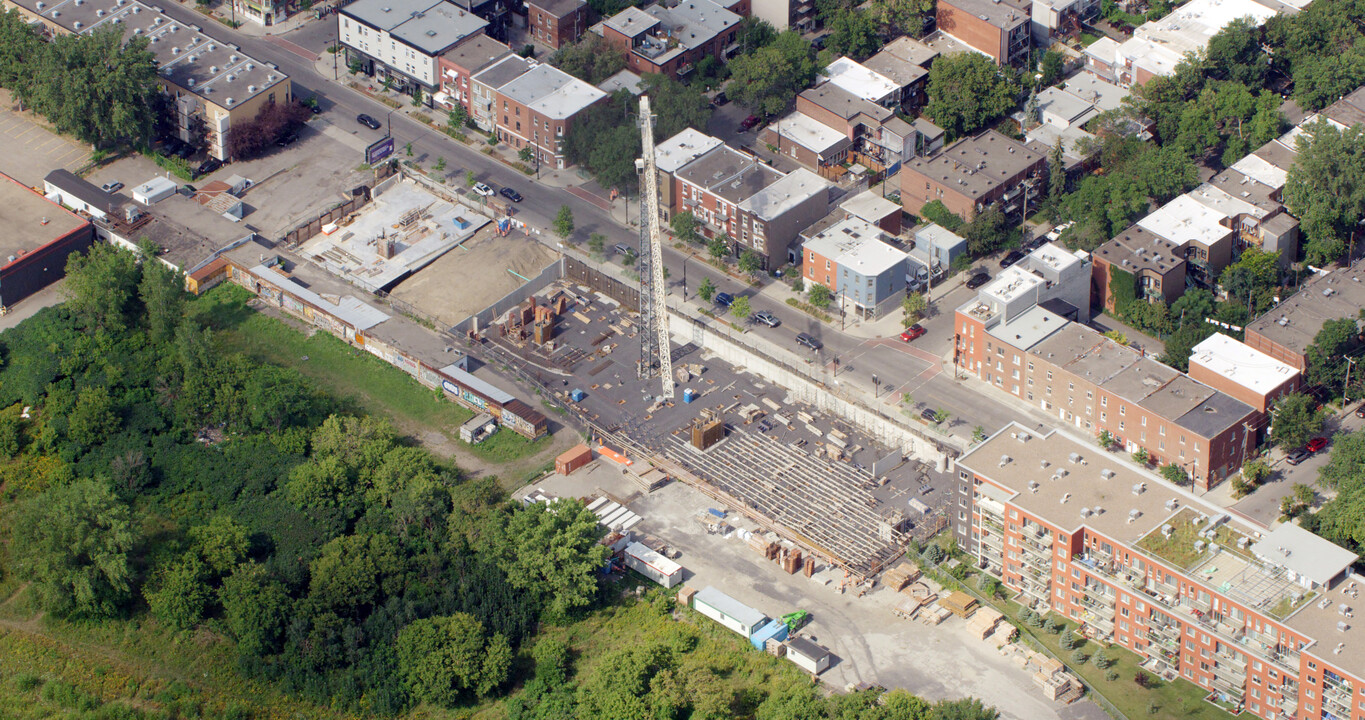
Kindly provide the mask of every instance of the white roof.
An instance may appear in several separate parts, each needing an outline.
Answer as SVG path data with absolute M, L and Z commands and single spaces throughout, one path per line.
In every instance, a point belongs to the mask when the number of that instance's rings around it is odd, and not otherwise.
M 1014 265 L 1002 270 L 989 284 L 982 288 L 981 294 L 997 299 L 1002 302 L 1009 303 L 1024 293 L 1029 292 L 1045 282 L 1041 277 Z
M 1249 215 L 1259 219 L 1265 216 L 1266 212 L 1254 204 L 1233 195 L 1221 188 L 1205 182 L 1185 195 L 1199 204 L 1227 218 L 1243 215 Z
M 1060 124 L 1064 126 L 1082 125 L 1099 113 L 1094 104 L 1068 91 L 1055 87 L 1050 87 L 1037 94 L 1038 108 L 1042 114 L 1055 116 L 1061 122 L 1052 124 Z
M 713 587 L 709 586 L 694 594 L 694 603 L 699 601 L 717 610 L 747 627 L 754 627 L 767 618 L 763 613 L 738 601 Z
M 1047 124 L 1040 124 L 1026 132 L 1026 140 L 1030 143 L 1038 142 L 1050 149 L 1056 146 L 1058 139 L 1062 141 L 1063 155 L 1076 159 L 1083 159 L 1080 147 L 1080 140 L 1095 137 L 1079 127 L 1073 126 L 1063 128 L 1055 125 Z
M 1113 64 L 1116 59 L 1119 43 L 1113 39 L 1106 36 L 1096 41 L 1085 48 L 1084 54 L 1092 56 L 1106 64 Z
M 1277 14 L 1275 10 L 1252 0 L 1192 0 L 1159 20 L 1145 23 L 1136 28 L 1132 36 L 1117 48 L 1117 57 L 1126 59 L 1157 74 L 1168 76 L 1183 59 L 1186 53 L 1203 51 L 1212 37 L 1234 20 L 1250 16 L 1258 27 Z
M 1220 333 L 1216 333 L 1193 347 L 1189 360 L 1191 365 L 1198 364 L 1223 377 L 1262 396 L 1268 394 L 1300 374 L 1298 370 L 1241 342 Z
M 501 87 L 499 92 L 541 114 L 554 119 L 568 118 L 606 96 L 603 91 L 558 69 L 546 64 L 540 64 Z
M 883 75 L 873 71 L 847 57 L 841 57 L 829 65 L 824 72 L 830 82 L 856 96 L 874 103 L 878 103 L 897 92 L 901 89 L 897 83 Z
M 339 319 L 353 326 L 357 330 L 366 330 L 390 319 L 389 315 L 350 295 L 342 296 L 339 303 L 334 303 L 322 297 L 313 291 L 280 274 L 273 269 L 264 265 L 257 265 L 250 270 L 251 274 L 273 284 L 300 299 L 335 316 Z
M 872 222 L 878 221 L 895 212 L 899 211 L 902 207 L 897 203 L 893 202 L 870 190 L 867 190 L 843 202 L 839 207 L 850 215 Z
M 1292 523 L 1283 523 L 1250 547 L 1253 553 L 1267 561 L 1283 567 L 1320 585 L 1325 585 L 1352 565 L 1357 558 L 1355 554 Z
M 1281 169 L 1255 154 L 1248 154 L 1230 167 L 1270 187 L 1278 189 L 1284 187 L 1287 176 L 1287 169 Z
M 1101 111 L 1114 110 L 1120 108 L 1124 99 L 1130 95 L 1129 90 L 1120 87 L 1108 81 L 1089 71 L 1082 71 L 1065 80 L 1065 90 L 1070 93 L 1093 105 Z
M 770 126 L 780 135 L 820 155 L 831 149 L 847 138 L 844 134 L 800 112 L 794 112 Z
M 899 267 L 904 268 L 907 260 L 907 253 L 879 240 L 871 239 L 856 246 L 837 257 L 836 262 L 840 268 L 846 268 L 864 277 L 876 277 L 889 270 Z
M 720 140 L 690 127 L 656 146 L 656 166 L 662 172 L 671 174 L 698 157 L 724 143 Z
M 680 565 L 646 546 L 637 542 L 631 542 L 625 549 L 626 554 L 632 556 L 665 575 L 670 576 L 682 569 Z
M 811 171 L 804 169 L 799 169 L 778 180 L 742 202 L 739 207 L 765 221 L 771 221 L 809 199 L 822 193 L 827 194 L 830 186 L 828 182 Z
M 865 220 L 855 217 L 847 217 L 831 225 L 813 236 L 807 236 L 802 245 L 804 251 L 813 252 L 830 259 L 835 259 L 867 242 L 880 241 L 883 233 L 879 227 Z
M 932 223 L 916 230 L 915 237 L 918 245 L 922 241 L 927 241 L 935 247 L 950 249 L 966 243 L 964 238 L 941 226 Z
M 1047 242 L 1029 254 L 1029 260 L 1059 271 L 1081 262 L 1080 258 L 1070 251 L 1055 242 Z
M 1182 246 L 1192 241 L 1207 245 L 1211 244 L 1233 231 L 1219 223 L 1225 216 L 1199 203 L 1188 195 L 1182 195 L 1138 221 L 1138 225 L 1149 232 Z

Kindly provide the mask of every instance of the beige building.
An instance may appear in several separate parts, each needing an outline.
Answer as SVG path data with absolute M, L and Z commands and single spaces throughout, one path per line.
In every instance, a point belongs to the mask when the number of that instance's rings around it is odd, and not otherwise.
M 289 102 L 292 98 L 292 84 L 289 77 L 272 64 L 261 62 L 242 53 L 238 48 L 220 42 L 137 0 L 3 0 L 4 8 L 12 8 L 40 24 L 48 36 L 93 32 L 108 28 L 122 28 L 125 38 L 144 37 L 158 64 L 161 84 L 173 102 L 178 137 L 184 141 L 204 146 L 209 156 L 227 160 L 226 145 L 232 123 L 253 120 L 263 107 L 273 102 Z

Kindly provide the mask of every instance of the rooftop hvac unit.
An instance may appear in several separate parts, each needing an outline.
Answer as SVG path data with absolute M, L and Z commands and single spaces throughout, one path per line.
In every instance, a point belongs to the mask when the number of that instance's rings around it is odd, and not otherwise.
M 1197 552 L 1201 552 L 1205 549 L 1206 543 L 1202 540 L 1196 540 L 1193 544 L 1194 550 Z
M 1077 464 L 1081 462 L 1082 458 L 1080 454 L 1074 452 L 1069 454 L 1068 459 L 1072 464 Z
M 1105 511 L 1104 510 L 1101 506 L 1096 506 L 1093 508 L 1093 512 L 1097 515 L 1101 514 Z
M 1090 508 L 1086 507 L 1082 507 L 1080 511 L 1080 515 L 1084 518 L 1088 518 L 1092 514 Z
M 1173 534 L 1173 525 L 1169 524 L 1163 524 L 1161 530 L 1163 537 L 1170 538 Z
M 999 462 L 999 467 L 1003 467 L 1009 463 L 1012 459 L 1007 455 L 1001 455 Z
M 1051 464 L 1045 459 L 1041 459 L 1040 462 L 1040 469 L 1045 469 Z
M 1136 509 L 1130 509 L 1128 516 L 1128 522 L 1130 523 L 1134 522 L 1137 518 L 1141 516 L 1141 511 Z
M 1116 473 L 1111 469 L 1106 469 L 1101 470 L 1101 476 L 1106 479 L 1110 479 L 1114 477 Z
M 1029 481 L 1029 488 L 1032 493 L 1037 493 L 1039 488 L 1039 484 L 1035 481 Z
M 1165 501 L 1164 505 L 1165 509 L 1169 511 L 1173 511 L 1176 507 L 1177 503 L 1176 499 L 1172 498 Z
M 1145 490 L 1145 483 L 1140 482 L 1132 485 L 1132 492 L 1134 495 L 1138 495 L 1142 494 Z
M 1065 492 L 1060 501 L 1061 504 L 1065 504 L 1069 501 L 1071 494 Z

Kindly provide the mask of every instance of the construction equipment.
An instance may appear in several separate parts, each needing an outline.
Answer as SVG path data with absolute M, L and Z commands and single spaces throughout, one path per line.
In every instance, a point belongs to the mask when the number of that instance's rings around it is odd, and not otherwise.
M 784 615 L 779 620 L 786 625 L 789 631 L 793 633 L 797 631 L 809 621 L 809 613 L 803 610 L 800 610 Z
M 666 303 L 667 287 L 665 283 L 659 211 L 658 181 L 653 133 L 653 119 L 651 115 L 649 97 L 642 94 L 639 103 L 639 119 L 642 143 L 642 157 L 636 161 L 637 169 L 641 176 L 639 277 L 640 281 L 639 304 L 642 326 L 638 375 L 642 379 L 658 376 L 661 381 L 661 390 L 656 400 L 671 400 L 674 396 L 674 388 L 670 346 L 669 315 Z

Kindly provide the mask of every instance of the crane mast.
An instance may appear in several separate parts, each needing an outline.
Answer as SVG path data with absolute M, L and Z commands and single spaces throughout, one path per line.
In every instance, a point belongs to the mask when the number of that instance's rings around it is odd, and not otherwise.
M 669 316 L 666 302 L 667 288 L 665 284 L 662 251 L 662 237 L 659 218 L 658 183 L 653 132 L 649 96 L 641 96 L 639 103 L 639 120 L 642 144 L 642 158 L 636 162 L 641 177 L 639 267 L 640 286 L 639 303 L 642 323 L 641 352 L 638 373 L 640 378 L 647 379 L 657 374 L 661 381 L 661 391 L 656 399 L 665 400 L 674 398 L 670 347 Z

